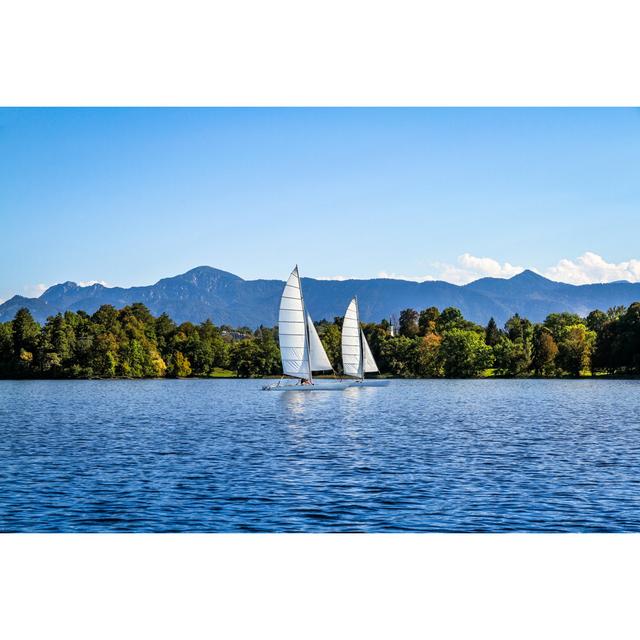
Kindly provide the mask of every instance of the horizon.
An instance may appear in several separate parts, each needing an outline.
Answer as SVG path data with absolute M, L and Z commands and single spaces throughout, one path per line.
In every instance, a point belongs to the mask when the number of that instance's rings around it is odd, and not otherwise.
M 301 278 L 319 281 L 339 281 L 337 282 L 372 280 L 395 280 L 419 284 L 429 282 L 442 282 L 456 286 L 463 287 L 483 279 L 510 280 L 525 273 L 530 273 L 552 282 L 574 286 L 581 286 L 595 284 L 608 284 L 623 283 L 634 284 L 639 282 L 638 280 L 626 279 L 622 278 L 613 280 L 588 282 L 568 282 L 545 275 L 535 268 L 523 268 L 510 275 L 480 275 L 464 282 L 456 282 L 442 278 L 428 277 L 415 277 L 381 273 L 375 276 L 368 277 L 324 276 L 313 276 L 301 275 Z M 109 289 L 119 288 L 126 289 L 137 287 L 151 287 L 163 280 L 175 278 L 199 269 L 211 269 L 232 275 L 245 281 L 266 280 L 286 281 L 286 276 L 281 278 L 275 277 L 269 278 L 265 277 L 245 278 L 229 270 L 202 264 L 177 274 L 162 276 L 153 282 L 142 284 L 132 284 L 128 286 L 107 283 L 103 280 L 64 280 L 48 284 L 39 284 L 32 287 L 33 291 L 25 293 L 17 292 L 4 299 L 0 298 L 0 305 L 17 297 L 29 299 L 37 299 L 53 287 L 68 284 L 72 284 L 81 288 L 87 288 L 97 285 Z
M 619 283 L 630 284 L 640 284 L 625 280 L 619 280 L 603 283 L 594 283 L 576 284 L 563 282 L 549 278 L 532 269 L 525 269 L 511 276 L 483 276 L 462 284 L 454 283 L 435 279 L 418 281 L 405 279 L 400 277 L 345 278 L 337 278 L 317 277 L 301 275 L 301 280 L 312 280 L 320 282 L 347 282 L 352 281 L 357 282 L 375 280 L 395 280 L 403 282 L 411 282 L 416 284 L 431 283 L 445 283 L 458 287 L 465 287 L 480 280 L 511 280 L 527 274 L 531 274 L 553 283 L 579 287 L 594 284 L 615 284 Z M 107 289 L 123 289 L 153 287 L 161 281 L 175 279 L 199 270 L 208 269 L 220 272 L 239 278 L 244 281 L 271 281 L 286 282 L 286 276 L 282 278 L 244 278 L 227 270 L 207 265 L 199 265 L 184 272 L 170 276 L 164 276 L 155 282 L 147 284 L 137 285 L 130 287 L 121 287 L 117 285 L 110 285 L 98 281 L 88 282 L 84 281 L 78 282 L 68 280 L 51 284 L 34 296 L 24 296 L 20 294 L 16 294 L 9 299 L 0 301 L 0 305 L 10 301 L 16 297 L 28 299 L 37 299 L 55 287 L 67 285 L 73 285 L 80 288 L 89 288 L 97 285 Z
M 485 277 L 507 278 L 527 268 L 553 281 L 580 284 L 620 281 L 640 282 L 640 265 L 634 240 L 640 233 L 640 194 L 636 167 L 640 165 L 640 110 L 629 108 L 379 108 L 1 108 L 0 113 L 0 194 L 4 246 L 0 258 L 0 302 L 16 294 L 35 298 L 48 287 L 64 281 L 99 282 L 111 287 L 147 286 L 170 274 L 183 273 L 193 264 L 221 264 L 244 279 L 279 279 L 290 270 L 288 255 L 303 255 L 308 277 L 337 280 L 383 278 L 463 284 Z M 606 219 L 616 219 L 616 225 L 603 225 Z M 331 256 L 339 256 L 340 270 Z

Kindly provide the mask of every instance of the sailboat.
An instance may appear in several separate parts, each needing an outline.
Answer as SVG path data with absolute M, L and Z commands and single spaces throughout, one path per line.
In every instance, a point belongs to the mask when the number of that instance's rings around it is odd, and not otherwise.
M 278 383 L 262 387 L 265 390 L 329 390 L 346 388 L 350 384 L 337 380 L 314 380 L 313 372 L 334 371 L 310 316 L 306 309 L 297 264 L 286 282 L 280 302 L 279 317 L 279 338 L 283 372 L 284 376 L 299 380 L 294 384 L 282 384 L 282 378 Z
M 377 365 L 360 324 L 359 309 L 357 299 L 355 296 L 347 308 L 343 321 L 342 334 L 342 354 L 344 375 L 354 379 L 356 384 L 362 384 L 380 386 L 388 383 L 384 381 L 365 381 L 365 373 L 379 373 Z

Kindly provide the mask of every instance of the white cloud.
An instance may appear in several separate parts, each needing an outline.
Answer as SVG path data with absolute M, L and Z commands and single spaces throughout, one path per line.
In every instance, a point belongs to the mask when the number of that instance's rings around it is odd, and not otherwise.
M 456 264 L 436 262 L 431 264 L 434 272 L 422 275 L 408 275 L 385 271 L 378 272 L 377 278 L 394 279 L 418 282 L 441 280 L 456 284 L 465 284 L 482 277 L 510 278 L 524 270 L 522 266 L 515 266 L 507 262 L 501 263 L 491 258 L 474 256 L 469 253 L 464 253 L 458 257 Z M 318 280 L 344 280 L 356 278 L 352 276 L 341 276 L 319 277 Z
M 446 263 L 437 263 L 436 266 L 438 270 L 438 279 L 452 283 L 462 285 L 483 277 L 509 278 L 523 271 L 524 267 L 512 265 L 508 262 L 501 263 L 494 259 L 486 257 L 480 257 L 474 256 L 468 253 L 464 253 L 458 257 L 456 266 Z
M 77 284 L 81 287 L 88 287 L 97 284 L 99 284 L 105 287 L 109 287 L 110 286 L 106 281 L 102 280 L 90 280 L 86 281 L 81 281 Z
M 592 252 L 586 252 L 574 260 L 563 258 L 554 265 L 545 269 L 530 267 L 531 270 L 553 280 L 573 284 L 605 283 L 620 280 L 627 280 L 631 282 L 640 282 L 640 259 L 631 259 L 618 263 L 609 263 L 601 256 Z M 493 258 L 472 256 L 469 252 L 459 256 L 455 264 L 439 262 L 433 264 L 433 274 L 414 276 L 383 272 L 378 273 L 378 277 L 399 279 L 420 282 L 432 280 L 441 280 L 455 284 L 463 285 L 483 277 L 510 278 L 523 271 L 525 267 L 513 265 L 508 262 L 501 263 Z
M 30 285 L 24 285 L 24 293 L 26 297 L 32 297 L 30 298 L 38 297 L 48 289 L 50 285 L 46 285 L 41 283 L 40 284 Z
M 436 279 L 433 275 L 411 276 L 385 272 L 386 271 L 382 271 L 377 274 L 377 278 L 394 279 L 412 281 L 417 282 L 432 281 Z
M 473 256 L 469 253 L 465 253 L 458 258 L 458 262 L 471 273 L 476 273 L 483 276 L 506 278 L 511 277 L 523 271 L 524 267 L 511 265 L 508 261 L 502 264 L 491 258 L 481 258 Z
M 640 260 L 632 259 L 618 263 L 609 263 L 601 256 L 592 252 L 586 252 L 574 260 L 564 258 L 556 264 L 542 272 L 544 276 L 553 280 L 574 284 L 604 283 L 619 280 L 627 280 L 631 282 L 640 282 Z
M 315 277 L 316 280 L 331 281 L 344 281 L 354 279 L 359 279 L 354 276 L 338 275 L 334 275 L 336 276 L 319 276 Z

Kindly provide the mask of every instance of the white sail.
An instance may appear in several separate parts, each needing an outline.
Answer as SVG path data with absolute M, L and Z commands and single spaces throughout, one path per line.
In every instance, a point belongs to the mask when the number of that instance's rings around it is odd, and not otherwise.
M 294 377 L 303 378 L 310 378 L 308 342 L 306 329 L 304 305 L 297 265 L 286 282 L 280 303 L 279 318 L 279 340 L 284 374 Z
M 364 334 L 361 328 L 360 332 L 361 334 L 362 347 L 363 351 L 363 373 L 371 373 L 378 372 L 379 370 L 376 363 Z
M 349 376 L 362 378 L 363 372 L 362 366 L 363 362 L 358 309 L 355 297 L 350 303 L 345 313 L 342 330 L 342 357 L 344 374 Z
M 326 353 L 309 313 L 306 314 L 309 340 L 310 363 L 312 371 L 329 371 L 333 368 Z

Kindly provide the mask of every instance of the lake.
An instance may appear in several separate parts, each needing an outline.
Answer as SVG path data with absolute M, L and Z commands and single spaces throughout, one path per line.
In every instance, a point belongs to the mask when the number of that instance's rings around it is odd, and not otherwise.
M 262 380 L 35 381 L 0 381 L 0 531 L 34 532 L 608 532 L 640 531 L 640 380 L 395 380 L 383 388 L 354 388 L 339 392 L 262 392 Z

